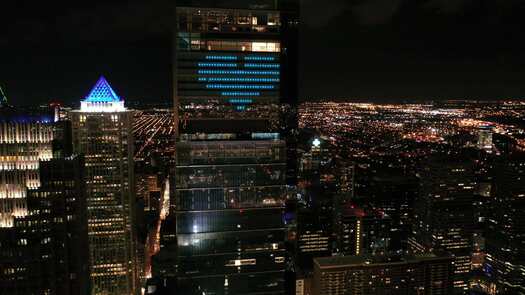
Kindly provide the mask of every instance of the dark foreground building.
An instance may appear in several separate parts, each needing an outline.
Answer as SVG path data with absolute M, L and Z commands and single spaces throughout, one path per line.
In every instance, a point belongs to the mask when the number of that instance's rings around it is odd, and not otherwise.
M 286 136 L 281 127 L 281 102 L 292 103 L 296 100 L 296 11 L 280 10 L 283 6 L 277 1 L 248 6 L 247 1 L 237 1 L 239 5 L 220 7 L 212 1 L 190 1 L 190 3 L 178 3 L 175 63 L 174 70 L 175 100 L 178 135 L 175 192 L 171 202 L 171 211 L 163 226 L 161 236 L 161 251 L 154 261 L 153 272 L 165 278 L 163 287 L 185 294 L 285 294 L 285 284 L 287 224 L 285 205 L 288 195 L 287 177 L 288 173 Z
M 454 283 L 456 293 L 462 294 L 468 290 L 468 285 L 471 273 L 471 258 L 473 251 L 473 233 L 474 221 L 473 206 L 476 183 L 472 163 L 463 158 L 449 156 L 448 158 L 437 157 L 429 161 L 420 172 L 420 192 L 415 205 L 415 222 L 413 226 L 413 235 L 409 241 L 411 250 L 415 253 L 427 253 L 436 250 L 448 251 L 454 255 L 455 278 Z
M 453 258 L 445 254 L 428 254 L 424 255 L 398 257 L 380 256 L 348 256 L 316 258 L 314 262 L 313 295 L 359 295 L 390 294 L 452 294 L 453 288 Z

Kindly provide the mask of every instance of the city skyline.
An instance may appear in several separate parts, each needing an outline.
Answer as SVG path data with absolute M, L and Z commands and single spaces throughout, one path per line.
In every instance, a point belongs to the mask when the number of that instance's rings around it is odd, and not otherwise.
M 523 293 L 523 277 L 520 273 L 523 249 L 519 245 L 523 228 L 524 158 L 525 143 L 523 122 L 525 106 L 524 102 L 481 102 L 447 101 L 421 104 L 389 104 L 314 102 L 302 103 L 298 106 L 299 130 L 297 151 L 299 164 L 297 183 L 297 232 L 291 236 L 296 243 L 289 257 L 295 260 L 296 290 L 319 290 L 320 285 L 337 291 L 348 286 L 340 276 L 352 276 L 351 285 L 359 290 L 359 280 L 376 278 L 368 292 L 376 292 L 397 286 L 402 290 L 457 287 L 455 294 L 463 294 L 460 290 L 492 293 L 498 290 Z M 171 167 L 170 137 L 174 136 L 174 129 L 166 130 L 166 117 L 174 110 L 152 108 L 134 112 L 136 122 L 131 130 L 138 136 L 133 143 L 143 151 L 135 154 L 140 176 L 136 184 L 146 205 L 145 210 L 160 218 L 160 222 L 150 225 L 138 223 L 134 226 L 147 226 L 147 239 L 134 257 L 145 268 L 140 270 L 140 284 L 152 294 L 163 294 L 160 278 L 168 273 L 159 270 L 171 264 L 161 249 L 172 249 L 173 238 L 183 236 L 171 233 L 170 208 L 180 208 L 176 193 L 171 198 L 168 177 L 159 173 L 157 159 L 164 159 L 166 167 Z M 419 277 L 406 286 L 405 266 L 398 268 L 399 262 L 405 263 L 432 255 L 438 248 L 456 254 L 453 265 L 445 261 L 438 266 L 407 265 L 406 270 L 429 269 L 443 279 L 436 282 L 434 277 Z M 68 155 L 66 129 L 67 117 L 62 117 L 64 110 L 56 107 L 47 110 L 56 114 L 57 124 L 39 115 L 23 124 L 40 124 L 54 130 L 54 135 L 66 141 L 59 145 L 53 144 L 53 158 Z M 96 111 L 110 100 L 118 102 L 120 98 L 102 77 L 90 96 L 93 104 L 83 106 Z M 40 247 L 32 241 L 47 241 L 47 236 L 18 239 L 23 243 L 15 246 L 9 237 L 2 245 L 25 251 Z M 382 259 L 386 259 L 362 276 L 352 275 L 353 262 Z M 16 115 L 2 117 L 7 124 L 17 124 L 17 114 L 24 114 L 24 109 L 2 106 L 2 114 Z M 42 193 L 56 195 L 62 188 L 45 185 L 37 191 L 28 190 L 28 201 Z M 312 273 L 312 261 L 327 261 L 325 267 L 339 269 L 325 275 Z M 14 227 L 1 229 L 0 233 L 22 235 L 24 218 L 17 218 Z M 7 276 L 0 275 L 0 282 L 16 273 L 22 275 L 25 269 L 10 267 Z M 47 285 L 37 281 L 25 288 L 58 288 L 61 284 Z M 40 173 L 48 174 L 47 159 L 40 162 Z M 59 172 L 55 179 L 67 180 L 70 175 Z M 23 168 L 23 150 L 15 164 Z M 210 63 L 225 63 L 208 54 Z M 9 285 L 14 290 L 24 294 L 20 285 Z M 43 221 L 52 219 L 45 215 L 34 215 Z M 61 273 L 51 273 L 52 278 L 61 279 Z M 43 277 L 43 272 L 34 272 L 32 276 Z M 228 284 L 233 291 L 233 281 L 229 276 Z M 59 235 L 52 235 L 51 240 L 64 238 Z M 25 142 L 10 145 L 23 147 Z M 18 277 L 20 283 L 28 277 Z M 54 254 L 47 258 L 60 259 Z M 432 235 L 424 231 L 432 228 Z M 7 157 L 7 168 L 12 159 Z M 189 181 L 198 179 L 190 176 Z
M 151 3 L 134 0 L 75 2 L 63 7 L 54 2 L 9 1 L 1 19 L 7 30 L 0 37 L 0 102 L 0 293 L 19 295 L 365 295 L 525 295 L 525 99 L 525 43 L 521 37 L 525 22 L 525 2 L 518 0 L 326 0 L 161 0 Z

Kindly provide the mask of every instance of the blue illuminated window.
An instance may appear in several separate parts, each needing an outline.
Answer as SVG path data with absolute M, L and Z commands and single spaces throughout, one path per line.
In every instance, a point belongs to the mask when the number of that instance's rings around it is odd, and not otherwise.
M 253 85 L 233 84 L 208 84 L 207 83 L 206 88 L 211 89 L 274 89 L 274 85 Z
M 224 96 L 260 96 L 260 92 L 222 92 L 221 95 Z
M 258 63 L 246 63 L 245 65 L 244 63 L 244 67 L 249 68 L 279 68 L 280 66 L 280 64 L 270 64 Z
M 258 61 L 274 61 L 275 59 L 275 57 L 269 56 L 245 56 L 244 58 L 245 60 Z
M 244 105 L 240 105 L 236 106 L 236 108 L 238 111 L 242 111 L 246 110 L 246 106 Z
M 219 56 L 211 55 L 207 55 L 206 58 L 208 60 L 237 60 L 237 57 L 235 56 Z
M 212 62 L 208 63 L 198 63 L 198 66 L 201 67 L 237 67 L 237 64 L 235 63 L 219 63 Z
M 228 101 L 233 104 L 248 104 L 253 102 L 253 99 L 247 98 L 231 98 L 233 99 L 229 99 Z
M 278 82 L 281 80 L 278 78 L 240 78 L 220 77 L 198 77 L 198 81 L 220 82 Z
M 279 71 L 261 71 L 241 70 L 198 70 L 198 74 L 211 74 L 232 75 L 280 75 Z

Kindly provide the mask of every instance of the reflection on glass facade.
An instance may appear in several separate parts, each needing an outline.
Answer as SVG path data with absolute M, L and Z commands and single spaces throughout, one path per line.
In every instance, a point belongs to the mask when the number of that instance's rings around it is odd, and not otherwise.
M 74 151 L 85 155 L 88 227 L 91 268 L 92 294 L 135 294 L 135 276 L 134 245 L 132 224 L 134 197 L 133 153 L 132 118 L 132 112 L 125 109 L 124 104 L 111 88 L 105 79 L 101 77 L 91 92 L 81 104 L 81 110 L 71 112 L 73 131 Z
M 280 103 L 287 92 L 283 79 L 291 75 L 287 70 L 286 42 L 283 42 L 283 12 L 270 9 L 221 9 L 178 7 L 175 62 L 175 111 L 178 122 L 177 164 L 175 174 L 175 188 L 169 219 L 176 219 L 172 228 L 176 233 L 177 253 L 175 274 L 166 269 L 159 272 L 168 277 L 176 277 L 177 290 L 185 294 L 284 294 L 285 251 L 286 227 L 283 215 L 288 194 L 287 179 L 287 148 L 285 139 L 280 133 Z M 164 239 L 171 235 L 164 230 Z

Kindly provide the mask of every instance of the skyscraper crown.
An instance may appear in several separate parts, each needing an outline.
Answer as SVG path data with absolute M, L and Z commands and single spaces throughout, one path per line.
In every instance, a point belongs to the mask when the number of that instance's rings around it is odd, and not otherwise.
M 114 102 L 121 101 L 119 97 L 114 91 L 105 78 L 101 76 L 86 98 L 85 99 L 86 102 Z
M 116 112 L 125 111 L 124 101 L 116 94 L 107 81 L 102 75 L 90 92 L 81 103 L 81 112 Z

